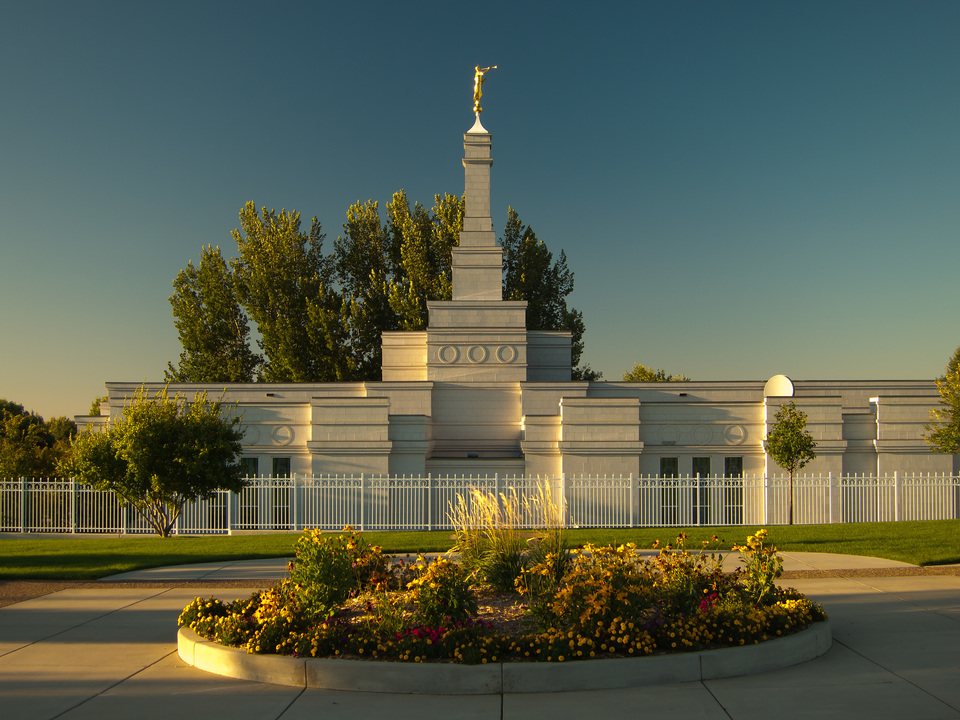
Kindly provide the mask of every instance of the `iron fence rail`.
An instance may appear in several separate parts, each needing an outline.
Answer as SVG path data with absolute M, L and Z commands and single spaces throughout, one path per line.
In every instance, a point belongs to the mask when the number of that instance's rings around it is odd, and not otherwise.
M 228 534 L 241 531 L 298 530 L 308 527 L 337 530 L 349 525 L 361 530 L 452 530 L 451 508 L 460 503 L 469 508 L 474 490 L 503 504 L 516 500 L 522 509 L 521 523 L 529 527 L 545 526 L 552 521 L 522 501 L 544 493 L 551 498 L 560 523 L 567 527 L 652 527 L 786 524 L 790 491 L 787 477 L 623 477 L 609 478 L 387 477 L 359 475 L 279 478 L 250 478 L 242 492 L 218 491 L 208 498 L 186 503 L 175 527 L 176 534 Z M 793 478 L 794 523 L 803 524 L 960 519 L 960 476 L 929 474 L 892 475 L 882 476 L 807 475 Z M 72 481 L 21 479 L 0 481 L 0 531 L 20 533 L 80 533 L 147 534 L 154 532 L 132 506 L 118 501 L 114 495 Z

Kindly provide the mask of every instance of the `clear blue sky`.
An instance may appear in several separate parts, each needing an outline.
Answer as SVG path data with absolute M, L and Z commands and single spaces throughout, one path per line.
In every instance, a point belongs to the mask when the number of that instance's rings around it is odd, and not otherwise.
M 158 380 L 180 350 L 168 300 L 175 275 L 209 243 L 234 253 L 230 234 L 246 201 L 321 219 L 330 250 L 352 202 L 374 198 L 384 204 L 398 188 L 429 207 L 435 193 L 463 191 L 462 134 L 472 126 L 472 67 L 497 64 L 485 83 L 483 123 L 493 135 L 493 227 L 501 232 L 510 204 L 556 254 L 565 249 L 576 283 L 572 304 L 583 311 L 587 327 L 585 360 L 613 381 L 637 361 L 700 379 L 764 379 L 781 372 L 795 379 L 903 379 L 936 377 L 960 340 L 960 3 L 883 1 L 518 3 L 514 2 L 36 2 L 5 3 L 0 61 L 0 394 L 46 416 L 84 414 L 106 381 Z

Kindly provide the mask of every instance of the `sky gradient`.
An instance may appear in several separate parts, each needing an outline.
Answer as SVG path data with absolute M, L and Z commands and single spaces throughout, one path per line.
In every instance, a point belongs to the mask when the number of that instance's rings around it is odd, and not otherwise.
M 85 414 L 106 381 L 156 381 L 181 352 L 168 301 L 175 275 L 209 243 L 235 254 L 230 234 L 246 201 L 322 220 L 330 253 L 350 203 L 375 199 L 383 206 L 398 188 L 429 208 L 436 193 L 463 193 L 462 134 L 472 126 L 472 67 L 497 64 L 484 85 L 483 124 L 493 135 L 492 206 L 498 236 L 512 205 L 556 255 L 564 249 L 576 283 L 570 303 L 582 311 L 587 328 L 584 361 L 613 381 L 637 362 L 703 380 L 764 380 L 780 372 L 796 379 L 912 379 L 938 376 L 960 340 L 957 274 L 960 260 L 960 3 L 941 1 L 667 2 L 535 3 L 53 2 L 8 3 L 0 55 L 0 344 L 0 395 L 47 416 Z

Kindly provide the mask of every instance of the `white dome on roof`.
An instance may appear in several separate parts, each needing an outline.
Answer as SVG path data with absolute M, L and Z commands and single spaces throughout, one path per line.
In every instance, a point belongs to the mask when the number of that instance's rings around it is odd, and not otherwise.
M 764 390 L 764 397 L 792 397 L 794 394 L 794 386 L 792 381 L 785 375 L 779 374 L 770 378 L 765 385 Z

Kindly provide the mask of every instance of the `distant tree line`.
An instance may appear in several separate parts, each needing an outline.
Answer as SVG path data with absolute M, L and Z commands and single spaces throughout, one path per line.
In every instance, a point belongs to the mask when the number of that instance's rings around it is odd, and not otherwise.
M 398 191 L 386 205 L 386 222 L 382 220 L 377 202 L 356 203 L 348 209 L 342 235 L 338 236 L 329 255 L 324 250 L 325 233 L 316 217 L 305 231 L 297 211 L 257 209 L 252 201 L 240 211 L 240 228 L 232 232 L 238 255 L 227 262 L 218 246 L 203 247 L 198 265 L 191 262 L 176 277 L 170 301 L 182 348 L 178 366 L 168 363 L 166 380 L 176 382 L 317 382 L 379 380 L 381 376 L 381 332 L 425 329 L 428 322 L 427 301 L 452 299 L 452 248 L 458 244 L 464 213 L 464 199 L 451 195 L 436 196 L 430 211 L 416 202 L 412 208 L 404 191 Z M 527 329 L 570 331 L 573 339 L 572 379 L 596 379 L 599 374 L 580 364 L 585 326 L 581 312 L 566 305 L 574 283 L 562 250 L 557 258 L 511 208 L 501 242 L 504 251 L 503 290 L 505 300 L 527 300 Z M 257 333 L 256 351 L 251 341 L 251 325 Z
M 664 369 L 654 369 L 646 366 L 640 363 L 635 363 L 632 369 L 623 373 L 622 380 L 628 382 L 685 382 L 690 381 L 690 378 L 683 374 L 668 374 Z

